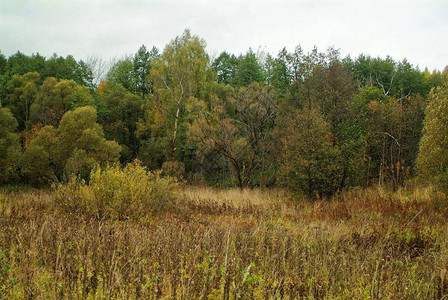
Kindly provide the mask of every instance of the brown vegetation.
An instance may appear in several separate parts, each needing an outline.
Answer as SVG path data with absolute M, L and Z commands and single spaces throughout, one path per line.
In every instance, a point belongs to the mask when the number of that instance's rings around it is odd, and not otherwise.
M 120 220 L 98 218 L 56 208 L 53 191 L 35 190 L 0 193 L 0 295 L 9 299 L 112 299 L 119 298 L 238 299 L 354 298 L 431 299 L 446 297 L 448 288 L 447 268 L 448 238 L 446 230 L 448 212 L 442 195 L 435 194 L 430 188 L 391 194 L 379 188 L 347 192 L 329 201 L 290 201 L 283 191 L 237 190 L 214 190 L 209 188 L 185 187 L 180 196 L 181 200 L 177 210 L 155 214 L 148 218 Z

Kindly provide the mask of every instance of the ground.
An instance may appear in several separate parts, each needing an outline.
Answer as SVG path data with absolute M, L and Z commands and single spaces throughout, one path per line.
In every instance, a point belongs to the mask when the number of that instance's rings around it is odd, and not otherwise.
M 17 299 L 118 299 L 252 299 L 440 299 L 448 296 L 448 238 L 447 223 L 448 209 L 445 197 L 429 188 L 402 189 L 394 193 L 378 187 L 348 191 L 330 199 L 308 201 L 280 190 L 218 190 L 210 188 L 186 186 L 178 190 L 179 202 L 175 210 L 154 214 L 137 220 L 133 219 L 111 220 L 62 211 L 54 203 L 54 190 L 32 190 L 0 191 L 0 298 Z

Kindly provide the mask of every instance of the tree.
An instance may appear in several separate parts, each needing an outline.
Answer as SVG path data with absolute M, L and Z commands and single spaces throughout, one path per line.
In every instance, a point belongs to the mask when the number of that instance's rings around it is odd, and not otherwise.
M 421 96 L 410 96 L 402 98 L 398 98 L 386 96 L 381 89 L 372 86 L 362 89 L 355 98 L 353 106 L 354 110 L 354 118 L 360 129 L 365 140 L 364 154 L 366 164 L 364 171 L 363 181 L 367 184 L 375 181 L 381 184 L 386 183 L 390 183 L 394 189 L 403 184 L 406 176 L 412 173 L 414 166 L 423 122 L 425 102 Z
M 59 81 L 53 77 L 48 77 L 40 87 L 37 99 L 33 103 L 30 108 L 30 116 L 33 124 L 40 123 L 44 125 L 58 125 L 63 115 L 69 110 L 74 108 L 93 104 L 93 99 L 89 91 L 86 87 L 77 85 L 74 80 L 68 80 L 64 79 Z
M 235 78 L 238 66 L 238 59 L 235 55 L 231 55 L 224 50 L 217 58 L 213 60 L 212 66 L 212 70 L 217 74 L 217 82 L 228 85 L 233 85 Z
M 359 87 L 364 87 L 373 85 L 383 91 L 386 96 L 391 96 L 397 98 L 403 98 L 409 96 L 420 94 L 421 96 L 426 97 L 430 89 L 430 86 L 426 80 L 423 72 L 413 66 L 405 59 L 398 63 L 388 56 L 384 59 L 378 57 L 374 58 L 361 54 L 354 62 L 350 63 L 355 79 Z
M 36 72 L 42 75 L 45 68 L 45 62 L 46 62 L 45 58 L 38 53 L 31 56 L 27 56 L 19 51 L 9 57 L 6 67 L 6 72 L 9 80 L 13 75 L 22 75 L 31 72 Z
M 340 165 L 341 167 L 339 149 L 332 145 L 331 127 L 322 114 L 316 109 L 311 109 L 305 108 L 302 110 L 294 110 L 284 122 L 284 130 L 282 134 L 283 153 L 279 171 L 280 175 L 280 181 L 293 191 L 301 192 L 312 198 L 332 195 L 340 188 Z
M 141 152 L 147 152 L 147 146 L 156 144 L 158 149 L 164 149 L 162 160 L 179 161 L 183 162 L 185 157 L 190 155 L 194 151 L 186 145 L 186 130 L 190 121 L 187 114 L 187 108 L 189 104 L 195 102 L 199 99 L 208 101 L 214 79 L 210 66 L 209 58 L 205 50 L 205 42 L 196 36 L 192 36 L 187 29 L 183 35 L 172 40 L 166 47 L 162 55 L 152 63 L 150 78 L 153 82 L 154 92 L 147 102 L 145 110 L 145 120 L 140 123 L 138 133 L 143 140 Z M 146 163 L 153 163 L 144 161 Z
M 76 61 L 73 56 L 69 55 L 65 58 L 61 56 L 58 57 L 55 52 L 45 63 L 45 67 L 42 74 L 43 78 L 52 77 L 59 79 L 74 79 L 75 72 L 78 67 L 78 63 Z
M 152 82 L 150 82 L 149 77 L 150 72 L 151 68 L 151 62 L 159 57 L 158 50 L 155 46 L 149 51 L 147 51 L 146 46 L 142 45 L 134 56 L 133 63 L 135 83 L 136 83 L 136 91 L 143 99 L 147 94 L 152 93 L 153 88 L 152 87 Z
M 304 96 L 310 98 L 308 101 L 311 101 L 320 108 L 320 110 L 326 117 L 330 121 L 331 129 L 334 135 L 337 136 L 341 123 L 345 120 L 350 117 L 349 112 L 349 107 L 355 94 L 355 87 L 352 79 L 352 75 L 347 68 L 337 61 L 332 63 L 327 67 L 317 67 L 313 70 L 313 74 L 307 82 L 313 90 L 310 96 Z
M 277 92 L 278 96 L 284 98 L 286 95 L 289 87 L 292 81 L 292 76 L 291 72 L 288 68 L 288 60 L 291 58 L 284 47 L 278 54 L 277 58 L 273 59 L 272 57 L 268 56 L 268 62 L 271 66 L 271 72 L 268 84 L 275 88 Z
M 119 143 L 122 147 L 121 158 L 121 162 L 130 162 L 137 157 L 139 145 L 136 135 L 136 129 L 138 120 L 144 117 L 142 106 L 144 102 L 139 96 L 127 91 L 122 85 L 114 85 L 110 86 L 106 85 L 102 91 L 98 96 L 98 106 L 102 107 L 103 111 L 99 114 L 98 121 L 103 127 L 105 136 L 108 140 L 113 140 Z
M 136 79 L 134 73 L 134 66 L 131 57 L 125 57 L 112 65 L 109 71 L 106 76 L 106 81 L 110 84 L 119 84 L 123 86 L 127 90 L 133 93 L 137 92 Z
M 7 82 L 7 95 L 5 104 L 10 108 L 15 117 L 18 121 L 18 130 L 28 130 L 30 127 L 30 113 L 32 105 L 38 96 L 38 83 L 40 80 L 40 74 L 36 72 L 30 72 L 23 75 L 15 75 Z
M 22 154 L 18 135 L 15 133 L 18 123 L 8 108 L 2 107 L 0 102 L 0 182 L 1 184 L 13 182 L 14 180 L 18 179 L 20 164 Z
M 94 79 L 92 72 L 84 61 L 80 60 L 77 64 L 74 71 L 73 76 L 73 78 L 78 85 L 83 85 L 92 90 L 94 87 L 93 81 Z
M 242 87 L 234 97 L 230 98 L 228 103 L 217 97 L 213 99 L 209 111 L 203 103 L 203 108 L 190 128 L 189 135 L 199 146 L 198 155 L 207 156 L 209 152 L 220 153 L 226 160 L 239 188 L 256 185 L 265 186 L 272 182 L 275 172 L 275 166 L 276 148 L 272 133 L 275 125 L 276 111 L 276 100 L 273 94 L 268 92 L 266 88 L 262 87 L 256 82 L 246 87 Z
M 245 55 L 238 58 L 238 65 L 235 76 L 234 85 L 238 87 L 246 86 L 254 82 L 263 83 L 265 79 L 262 68 L 259 63 L 255 54 L 250 48 L 249 50 Z
M 88 178 L 91 169 L 97 165 L 106 166 L 107 164 L 117 162 L 119 158 L 120 146 L 115 142 L 106 140 L 101 126 L 96 123 L 96 110 L 92 107 L 87 106 L 70 111 L 65 114 L 57 128 L 50 125 L 43 128 L 25 151 L 24 155 L 23 172 L 25 175 L 29 176 L 30 180 L 42 183 L 50 181 L 67 179 L 72 174 L 78 175 L 84 178 Z
M 444 81 L 443 85 L 432 90 L 429 95 L 429 103 L 426 109 L 426 113 L 417 162 L 420 177 L 424 180 L 432 182 L 444 192 L 448 192 L 448 112 L 448 69 L 446 68 L 444 72 Z

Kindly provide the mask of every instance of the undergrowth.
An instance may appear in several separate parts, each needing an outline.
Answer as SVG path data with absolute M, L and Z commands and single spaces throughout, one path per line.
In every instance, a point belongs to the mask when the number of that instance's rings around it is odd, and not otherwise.
M 138 220 L 151 214 L 175 210 L 176 206 L 177 197 L 176 193 L 178 185 L 175 179 L 168 177 L 161 177 L 160 172 L 153 172 L 149 171 L 137 161 L 128 165 L 122 169 L 118 166 L 113 167 L 109 167 L 102 169 L 98 167 L 91 172 L 90 179 L 88 183 L 75 177 L 71 178 L 68 183 L 57 185 L 54 196 L 56 205 L 64 211 L 90 216 L 94 216 L 98 218 L 125 219 L 132 218 Z
M 177 199 L 174 209 L 151 211 L 143 223 L 133 211 L 140 209 L 138 205 L 123 209 L 120 217 L 104 208 L 103 216 L 110 214 L 108 218 L 98 218 L 97 204 L 83 208 L 60 209 L 63 195 L 79 194 L 96 201 L 95 197 L 138 199 L 143 194 L 140 182 L 126 191 L 112 192 L 97 185 L 102 175 L 111 176 L 116 187 L 127 186 L 124 177 L 114 169 L 98 172 L 90 183 L 78 183 L 63 193 L 60 187 L 56 192 L 36 190 L 0 194 L 0 297 L 12 299 L 249 299 L 440 299 L 448 296 L 448 243 L 446 198 L 428 188 L 392 193 L 379 188 L 349 191 L 327 201 L 291 201 L 286 193 L 280 190 L 217 190 L 194 187 L 177 187 Z M 123 172 L 135 172 L 136 179 L 144 175 L 138 166 Z

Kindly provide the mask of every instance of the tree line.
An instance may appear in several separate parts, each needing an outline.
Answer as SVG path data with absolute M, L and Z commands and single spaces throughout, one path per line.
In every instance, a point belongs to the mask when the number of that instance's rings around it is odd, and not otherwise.
M 149 169 L 162 169 L 165 174 L 184 178 L 187 182 L 220 186 L 255 187 L 284 186 L 312 197 L 329 196 L 348 187 L 387 184 L 395 188 L 419 172 L 441 184 L 448 183 L 448 163 L 441 158 L 448 147 L 445 143 L 448 90 L 447 72 L 421 70 L 406 60 L 396 61 L 390 57 L 376 58 L 366 55 L 342 58 L 338 50 L 331 48 L 322 53 L 316 48 L 306 54 L 299 45 L 290 53 L 285 47 L 275 56 L 260 50 L 255 52 L 251 49 L 237 56 L 224 51 L 213 59 L 207 54 L 205 41 L 187 31 L 175 38 L 160 53 L 158 48 L 141 46 L 136 53 L 115 61 L 106 73 L 101 60 L 77 61 L 71 56 L 45 58 L 38 54 L 28 56 L 19 52 L 7 58 L 0 52 L 0 184 L 28 183 L 38 185 L 67 180 L 72 174 L 87 179 L 94 166 L 118 163 L 125 164 L 138 158 Z

